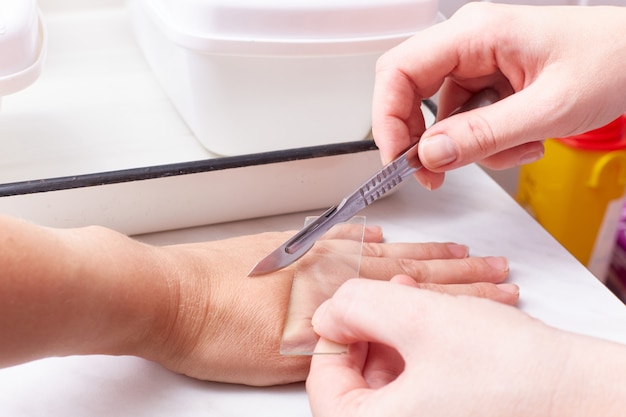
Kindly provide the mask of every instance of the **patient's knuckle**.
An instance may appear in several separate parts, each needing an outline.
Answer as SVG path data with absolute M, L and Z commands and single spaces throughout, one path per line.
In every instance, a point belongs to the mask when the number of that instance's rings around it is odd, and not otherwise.
M 329 242 L 323 241 L 318 241 L 313 247 L 311 251 L 310 252 L 311 255 L 315 255 L 317 257 L 321 257 L 321 258 L 329 256 L 333 253 L 333 249 Z
M 400 267 L 405 272 L 403 273 L 412 277 L 419 283 L 427 283 L 433 281 L 435 274 L 431 265 L 429 262 L 412 261 L 407 259 L 402 259 L 400 262 Z
M 364 256 L 377 257 L 382 257 L 384 256 L 384 252 L 383 247 L 379 244 L 375 243 L 363 242 L 362 247 L 362 253 Z
M 492 286 L 487 283 L 474 283 L 472 287 L 472 293 L 471 295 L 482 298 L 488 298 L 490 297 Z
M 468 277 L 475 279 L 480 278 L 484 278 L 484 269 L 485 263 L 482 259 L 478 258 L 466 258 L 462 259 L 463 265 L 463 274 Z

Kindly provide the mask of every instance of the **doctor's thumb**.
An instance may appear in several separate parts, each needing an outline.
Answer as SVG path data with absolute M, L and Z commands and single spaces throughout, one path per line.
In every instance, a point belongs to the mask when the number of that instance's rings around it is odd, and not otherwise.
M 424 137 L 420 138 L 419 153 L 420 160 L 425 167 L 431 170 L 441 168 L 458 160 L 458 150 L 455 141 L 447 135 L 442 133 L 429 137 Z
M 547 126 L 541 126 L 541 122 L 534 120 L 539 116 L 526 106 L 519 106 L 520 98 L 515 94 L 495 103 L 465 112 L 453 115 L 434 124 L 421 137 L 418 151 L 420 160 L 426 169 L 435 172 L 443 172 L 476 162 L 494 169 L 503 169 L 531 162 L 543 156 L 543 141 L 546 137 L 542 135 Z

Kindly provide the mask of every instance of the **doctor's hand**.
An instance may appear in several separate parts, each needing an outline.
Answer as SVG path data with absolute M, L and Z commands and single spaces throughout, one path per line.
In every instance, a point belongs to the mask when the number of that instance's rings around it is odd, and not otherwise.
M 474 162 L 479 162 L 492 169 L 502 169 L 534 161 L 543 156 L 543 140 L 583 133 L 607 124 L 626 111 L 626 85 L 626 7 L 581 7 L 514 6 L 485 3 L 468 3 L 449 20 L 424 30 L 385 54 L 378 60 L 373 105 L 373 133 L 384 161 L 389 161 L 420 138 L 419 155 L 425 168 L 416 174 L 421 184 L 430 189 L 437 189 L 444 181 L 444 172 Z M 494 105 L 445 118 L 475 93 L 488 87 L 496 90 L 502 99 Z M 438 122 L 425 131 L 424 120 L 420 110 L 420 101 L 435 94 L 440 89 Z
M 157 333 L 158 339 L 149 343 L 150 351 L 146 356 L 175 371 L 200 379 L 256 385 L 270 385 L 303 381 L 308 373 L 311 358 L 280 355 L 279 350 L 296 264 L 266 276 L 250 278 L 246 276 L 254 264 L 291 236 L 293 232 L 272 232 L 211 242 L 180 245 L 162 248 L 165 254 L 175 265 L 176 275 L 171 277 L 176 289 L 172 299 L 174 312 L 167 322 L 168 333 Z M 377 227 L 367 227 L 361 257 L 360 276 L 378 280 L 387 280 L 400 273 L 409 275 L 418 284 L 437 291 L 486 297 L 507 304 L 516 304 L 519 295 L 517 287 L 511 284 L 501 284 L 508 276 L 507 260 L 501 257 L 469 257 L 467 246 L 450 243 L 382 243 L 382 230 Z M 331 236 L 319 241 L 298 263 L 298 275 L 307 274 L 308 263 L 315 270 L 320 261 L 315 260 L 319 254 L 333 257 L 332 270 L 337 268 L 343 253 L 353 253 L 353 245 L 361 245 L 361 225 L 354 230 L 351 225 L 345 225 Z M 309 288 L 302 296 L 313 298 L 318 289 Z M 319 282 L 326 286 L 333 276 L 322 276 Z M 299 307 L 312 301 L 303 299 Z M 323 271 L 332 275 L 339 271 Z M 332 283 L 333 289 L 342 283 Z M 318 303 L 310 312 L 311 317 Z
M 626 404 L 626 382 L 623 376 L 626 369 L 626 346 L 563 332 L 547 326 L 512 307 L 473 297 L 445 295 L 418 289 L 410 277 L 398 276 L 387 282 L 352 280 L 345 283 L 313 316 L 314 329 L 321 337 L 318 346 L 334 341 L 351 345 L 346 355 L 321 355 L 313 357 L 306 387 L 314 417 L 453 416 L 476 417 L 544 417 L 621 416 Z

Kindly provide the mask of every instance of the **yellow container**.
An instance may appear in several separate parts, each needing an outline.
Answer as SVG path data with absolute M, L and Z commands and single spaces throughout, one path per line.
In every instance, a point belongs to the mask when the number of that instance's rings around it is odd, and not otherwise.
M 517 199 L 536 219 L 550 233 L 600 280 L 604 282 L 615 244 L 616 232 L 626 191 L 626 116 L 622 116 L 607 126 L 589 133 L 569 138 L 547 140 L 545 144 L 545 156 L 541 160 L 521 167 Z

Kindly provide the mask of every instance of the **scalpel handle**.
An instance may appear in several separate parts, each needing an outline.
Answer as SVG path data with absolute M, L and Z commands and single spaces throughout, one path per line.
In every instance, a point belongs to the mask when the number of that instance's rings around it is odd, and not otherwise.
M 357 190 L 363 200 L 364 204 L 359 210 L 379 199 L 386 193 L 397 186 L 406 178 L 418 170 L 423 167 L 418 156 L 418 141 L 407 149 L 404 153 L 383 167 L 379 172 L 374 175 Z M 498 101 L 499 97 L 498 93 L 494 90 L 490 89 L 485 89 L 474 95 L 470 99 L 457 109 L 451 113 L 449 117 L 453 115 L 488 105 Z
M 309 249 L 322 235 L 335 225 L 348 220 L 369 205 L 383 196 L 398 185 L 407 177 L 422 167 L 417 157 L 417 144 L 415 144 L 400 157 L 386 165 L 378 172 L 371 177 L 338 205 L 330 208 L 316 219 L 301 230 L 288 241 L 286 242 L 285 251 L 290 254 L 298 254 Z
M 358 188 L 348 199 L 354 198 L 363 203 L 359 211 L 379 199 L 398 185 L 405 179 L 422 167 L 417 155 L 418 149 L 417 143 L 412 146 L 400 156 L 386 165 Z
M 386 165 L 366 181 L 338 205 L 332 207 L 295 235 L 286 243 L 285 251 L 290 254 L 303 254 L 327 231 L 334 225 L 348 220 L 366 207 L 382 197 L 423 166 L 418 157 L 418 142 L 410 147 L 401 155 Z M 450 116 L 484 106 L 493 103 L 498 100 L 498 95 L 494 90 L 486 89 L 476 94 L 454 112 Z

